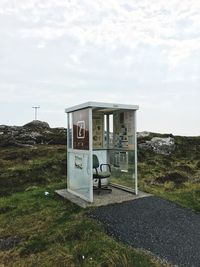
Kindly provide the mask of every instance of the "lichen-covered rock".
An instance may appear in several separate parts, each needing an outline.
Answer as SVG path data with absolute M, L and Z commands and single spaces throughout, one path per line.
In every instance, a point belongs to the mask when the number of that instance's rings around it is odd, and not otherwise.
M 141 149 L 152 150 L 156 153 L 159 154 L 169 155 L 170 154 L 174 151 L 175 147 L 175 145 L 174 138 L 170 137 L 165 138 L 157 137 L 153 137 L 150 141 L 146 141 L 143 143 L 139 144 L 139 148 Z
M 23 126 L 23 127 L 30 128 L 50 128 L 49 124 L 46 122 L 41 121 L 37 120 L 33 120 L 33 121 L 28 123 Z

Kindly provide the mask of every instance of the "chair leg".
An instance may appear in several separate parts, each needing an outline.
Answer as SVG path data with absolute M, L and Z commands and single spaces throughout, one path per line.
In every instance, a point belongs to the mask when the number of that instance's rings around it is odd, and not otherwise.
M 98 184 L 98 189 L 101 189 L 101 179 L 99 179 Z
M 106 191 L 110 193 L 112 192 L 112 189 L 107 187 L 108 186 L 104 187 L 104 185 L 102 188 L 101 179 L 99 179 L 98 182 L 98 187 L 96 187 L 95 186 L 94 191 L 98 193 L 98 196 L 102 191 Z

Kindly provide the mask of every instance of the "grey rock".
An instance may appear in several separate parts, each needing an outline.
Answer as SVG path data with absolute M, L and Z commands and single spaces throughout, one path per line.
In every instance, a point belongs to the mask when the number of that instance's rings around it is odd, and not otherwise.
M 41 121 L 37 120 L 35 120 L 31 122 L 24 125 L 24 127 L 31 127 L 29 128 L 33 127 L 46 128 L 50 128 L 49 124 L 46 122 Z
M 175 147 L 174 138 L 170 137 L 164 138 L 158 137 L 154 137 L 149 141 L 147 141 L 138 145 L 140 149 L 153 150 L 155 153 L 160 154 L 168 155 L 172 153 L 174 151 Z
M 37 132 L 31 132 L 30 135 L 31 138 L 36 139 L 38 137 L 42 137 L 42 134 L 41 134 Z
M 43 132 L 46 134 L 52 134 L 52 131 L 46 130 Z
M 138 132 L 137 134 L 137 138 L 147 137 L 151 134 L 149 133 L 151 132 L 145 131 L 141 132 Z
M 19 135 L 19 131 L 15 130 L 14 131 L 12 130 L 11 132 L 12 136 L 16 136 Z
M 2 130 L 6 129 L 7 126 L 5 125 L 0 125 L 0 130 Z

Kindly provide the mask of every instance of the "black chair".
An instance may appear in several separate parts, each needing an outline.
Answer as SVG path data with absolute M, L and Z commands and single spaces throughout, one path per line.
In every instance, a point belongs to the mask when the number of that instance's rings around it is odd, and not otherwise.
M 94 185 L 93 190 L 99 194 L 100 194 L 101 191 L 106 191 L 110 193 L 112 192 L 112 189 L 107 187 L 108 186 L 102 186 L 101 181 L 102 179 L 109 178 L 111 175 L 111 168 L 109 164 L 101 164 L 100 166 L 99 162 L 98 157 L 95 155 L 93 155 L 93 169 L 95 169 L 95 172 L 93 172 L 93 179 L 99 180 L 98 181 L 98 185 L 96 188 Z M 109 171 L 103 171 L 103 166 L 107 166 L 107 167 Z M 98 171 L 98 168 L 100 167 L 100 171 Z

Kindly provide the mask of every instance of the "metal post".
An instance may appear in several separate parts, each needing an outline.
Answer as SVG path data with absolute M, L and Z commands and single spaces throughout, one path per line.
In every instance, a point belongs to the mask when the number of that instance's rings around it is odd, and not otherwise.
M 32 107 L 35 111 L 35 120 L 37 120 L 37 110 L 41 107 L 38 106 L 34 106 L 36 107 Z
M 107 113 L 106 118 L 106 125 L 107 129 L 106 136 L 107 145 L 107 149 L 109 149 L 110 145 L 109 143 L 110 139 L 110 132 L 109 134 L 110 130 L 109 127 L 110 129 L 109 122 L 109 116 Z
M 137 196 L 138 192 L 138 180 L 137 165 L 137 124 L 136 111 L 134 111 L 134 137 L 135 143 L 134 141 L 135 145 L 135 193 Z
M 70 143 L 69 138 L 70 133 L 69 135 L 70 127 L 70 120 L 69 116 L 70 117 L 69 113 L 67 113 L 67 189 L 69 186 L 68 187 L 69 176 L 69 172 L 70 168 L 69 161 L 69 155 L 68 151 L 69 147 L 69 141 Z
M 105 151 L 107 151 L 106 156 L 106 160 L 109 165 L 110 163 L 110 150 L 109 152 L 110 144 L 110 127 L 109 118 L 109 114 L 107 114 L 106 117 L 106 129 L 107 127 L 106 136 L 106 146 L 107 150 Z
M 91 174 L 90 181 L 90 202 L 93 202 L 93 132 L 92 115 L 92 108 L 89 108 L 89 154 L 90 170 L 90 176 Z

